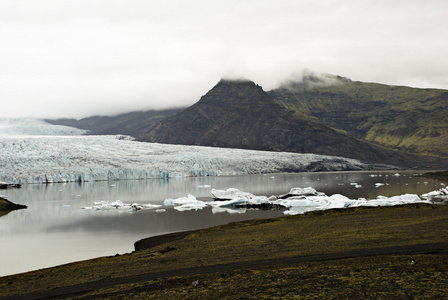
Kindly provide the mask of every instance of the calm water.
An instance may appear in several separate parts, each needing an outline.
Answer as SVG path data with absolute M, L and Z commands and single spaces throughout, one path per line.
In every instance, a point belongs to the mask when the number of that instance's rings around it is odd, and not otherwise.
M 393 176 L 396 172 L 350 172 L 279 174 L 175 179 L 165 180 L 130 181 L 38 185 L 28 185 L 20 189 L 1 190 L 0 193 L 13 202 L 27 205 L 28 209 L 11 212 L 0 217 L 0 276 L 22 272 L 90 258 L 132 252 L 134 242 L 140 239 L 170 232 L 203 228 L 235 221 L 259 218 L 282 216 L 283 211 L 266 211 L 248 210 L 245 214 L 213 213 L 209 208 L 199 211 L 179 212 L 171 208 L 159 214 L 153 210 L 148 210 L 131 213 L 126 212 L 85 210 L 81 207 L 92 206 L 93 202 L 103 200 L 112 201 L 121 200 L 126 203 L 139 203 L 162 204 L 166 198 L 176 198 L 192 194 L 198 198 L 210 199 L 211 188 L 224 189 L 232 187 L 258 195 L 277 195 L 286 193 L 293 187 L 305 187 L 310 186 L 329 195 L 338 193 L 354 199 L 362 197 L 370 199 L 375 198 L 379 195 L 391 196 L 409 193 L 420 195 L 430 191 L 439 189 L 448 182 L 427 178 L 415 177 L 416 171 L 398 172 L 401 176 Z M 375 187 L 375 183 L 384 183 L 384 186 Z M 363 187 L 358 188 L 351 183 L 357 183 Z

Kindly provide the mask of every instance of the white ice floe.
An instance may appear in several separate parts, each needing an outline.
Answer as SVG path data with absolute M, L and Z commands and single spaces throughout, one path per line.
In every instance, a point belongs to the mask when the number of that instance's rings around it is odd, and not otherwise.
M 379 196 L 375 199 L 367 199 L 363 198 L 355 199 L 351 199 L 343 195 L 337 194 L 329 196 L 310 187 L 304 188 L 292 188 L 289 193 L 282 195 L 268 197 L 255 195 L 232 188 L 225 190 L 212 190 L 214 201 L 205 201 L 197 200 L 195 196 L 189 195 L 175 199 L 167 199 L 163 202 L 165 207 L 174 207 L 175 210 L 182 211 L 200 210 L 206 207 L 211 207 L 212 213 L 245 213 L 248 208 L 285 208 L 284 215 L 291 215 L 302 214 L 309 211 L 324 210 L 336 208 L 345 208 L 365 206 L 391 206 L 415 203 L 434 203 L 434 197 L 444 197 L 448 202 L 448 191 L 446 188 L 426 194 L 422 195 L 423 199 L 414 194 L 406 194 L 389 197 Z M 95 202 L 91 209 L 102 210 L 109 210 L 111 209 L 122 210 L 158 209 L 156 211 L 161 212 L 162 210 L 159 205 L 125 204 L 118 200 L 114 202 Z
M 291 201 L 289 210 L 284 212 L 285 215 L 292 215 L 304 213 L 308 211 L 332 209 L 333 208 L 344 208 L 366 206 L 391 206 L 421 202 L 427 202 L 422 200 L 416 195 L 403 195 L 386 198 L 386 197 L 378 199 L 350 199 L 342 195 L 337 194 L 329 196 L 307 197 L 304 199 Z
M 255 197 L 257 197 L 256 196 L 250 193 L 241 191 L 235 188 L 230 188 L 226 190 L 222 190 L 214 189 L 212 188 L 211 192 L 212 196 L 213 199 L 218 200 L 224 200 L 241 199 L 245 199 L 249 200 Z
M 174 206 L 174 210 L 175 209 L 179 211 L 196 210 L 200 210 L 207 206 L 206 202 L 198 200 L 197 200 L 195 196 L 189 194 L 188 196 L 175 199 L 167 199 L 164 201 L 164 205 L 167 206 Z
M 161 205 L 143 204 L 136 203 L 128 204 L 124 203 L 120 200 L 119 200 L 112 202 L 106 201 L 102 201 L 94 202 L 94 205 L 90 207 L 83 207 L 83 209 L 104 210 L 110 210 L 114 209 L 120 211 L 136 211 L 144 209 L 156 209 L 162 206 Z
M 431 201 L 438 202 L 448 202 L 448 188 L 445 187 L 438 190 L 429 192 L 430 193 L 422 194 L 421 197 L 423 198 Z

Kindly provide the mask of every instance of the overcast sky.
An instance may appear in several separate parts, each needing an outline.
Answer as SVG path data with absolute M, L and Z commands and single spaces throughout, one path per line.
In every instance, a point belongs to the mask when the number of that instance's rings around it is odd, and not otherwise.
M 0 117 L 30 117 L 45 118 L 68 117 L 80 118 L 97 114 L 106 115 L 142 109 L 154 109 L 192 105 L 222 78 L 246 78 L 254 81 L 266 90 L 272 89 L 288 77 L 300 75 L 304 70 L 339 75 L 355 80 L 399 85 L 448 89 L 448 1 L 432 0 L 333 0 L 219 0 L 166 0 L 162 1 L 140 0 L 5 0 L 0 2 Z

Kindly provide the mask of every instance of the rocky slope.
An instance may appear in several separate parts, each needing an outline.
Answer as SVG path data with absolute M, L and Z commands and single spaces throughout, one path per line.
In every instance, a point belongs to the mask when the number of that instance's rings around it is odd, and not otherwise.
M 95 116 L 84 118 L 79 120 L 73 119 L 48 119 L 44 121 L 54 125 L 62 125 L 74 127 L 86 130 L 92 135 L 108 135 L 121 134 L 133 136 L 139 135 L 143 130 L 147 130 L 161 120 L 184 109 L 182 108 L 175 109 L 170 109 L 157 111 L 155 110 L 131 112 L 114 116 Z
M 334 129 L 324 124 L 314 117 L 307 114 L 299 109 L 292 109 L 281 104 L 259 86 L 250 81 L 237 81 L 221 80 L 216 86 L 205 95 L 195 104 L 185 110 L 163 120 L 137 137 L 143 141 L 176 144 L 195 145 L 278 151 L 282 151 L 331 155 L 360 159 L 365 161 L 385 163 L 406 166 L 410 166 L 417 160 L 407 154 L 392 150 L 357 139 L 340 130 Z

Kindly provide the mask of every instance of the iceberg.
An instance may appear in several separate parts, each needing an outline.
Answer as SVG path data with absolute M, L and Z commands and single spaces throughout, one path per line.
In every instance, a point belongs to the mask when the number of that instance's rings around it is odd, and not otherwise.
M 430 201 L 435 202 L 448 203 L 448 188 L 445 187 L 438 190 L 429 192 L 430 193 L 422 194 L 421 197 Z
M 310 211 L 367 206 L 391 206 L 415 203 L 435 203 L 427 198 L 442 194 L 448 201 L 448 191 L 446 188 L 423 195 L 424 199 L 414 194 L 406 194 L 389 197 L 379 196 L 375 199 L 368 199 L 362 198 L 356 199 L 352 199 L 340 194 L 334 194 L 329 196 L 310 187 L 304 188 L 292 188 L 288 194 L 268 197 L 255 195 L 233 188 L 222 190 L 212 189 L 213 201 L 205 201 L 197 200 L 196 197 L 190 194 L 184 197 L 180 197 L 176 199 L 166 199 L 163 204 L 166 207 L 172 207 L 178 211 L 182 211 L 201 210 L 206 207 L 211 207 L 212 214 L 223 213 L 245 213 L 247 208 L 282 208 L 285 215 L 291 215 L 302 214 Z M 155 209 L 158 213 L 166 210 L 159 205 L 143 204 L 134 203 L 129 205 L 119 200 L 110 203 L 106 201 L 94 202 L 94 206 L 85 208 L 100 210 L 108 210 L 115 209 L 118 211 L 136 211 L 144 209 Z
M 195 196 L 189 194 L 188 196 L 179 198 L 177 199 L 167 199 L 164 201 L 164 205 L 167 206 L 174 206 L 174 209 L 180 211 L 194 210 L 198 210 L 202 209 L 207 206 L 206 202 L 198 200 L 197 200 Z
M 112 202 L 106 201 L 102 201 L 94 202 L 94 205 L 90 207 L 84 207 L 81 209 L 100 210 L 98 211 L 110 210 L 114 209 L 118 211 L 124 211 L 129 212 L 136 211 L 144 209 L 158 209 L 162 205 L 142 204 L 137 203 L 127 204 L 123 203 L 121 200 L 119 200 Z

